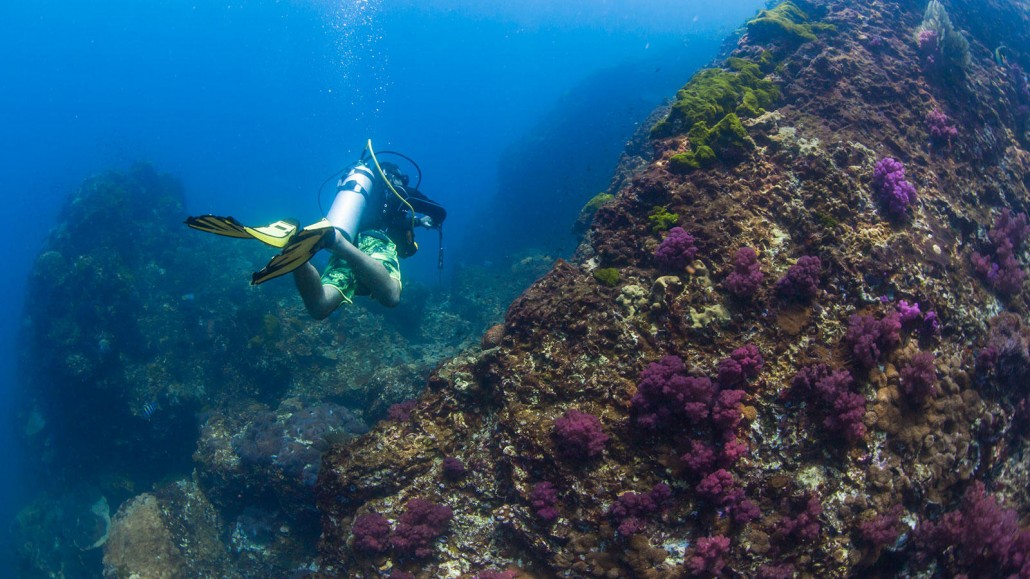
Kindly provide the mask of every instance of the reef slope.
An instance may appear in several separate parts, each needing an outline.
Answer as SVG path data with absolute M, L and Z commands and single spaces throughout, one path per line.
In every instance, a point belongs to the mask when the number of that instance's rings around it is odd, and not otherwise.
M 1025 73 L 1028 55 L 998 46 L 1029 46 L 1026 2 L 952 2 L 950 23 L 929 22 L 924 2 L 851 2 L 828 0 L 784 5 L 751 21 L 713 74 L 695 76 L 648 138 L 653 155 L 598 211 L 573 261 L 560 261 L 508 309 L 501 338 L 438 367 L 409 417 L 397 415 L 354 442 L 327 452 L 317 485 L 322 522 L 321 565 L 326 576 L 491 576 L 655 577 L 709 575 L 836 577 L 926 572 L 1024 573 L 1030 535 L 1015 524 L 1028 513 L 1026 376 L 1030 366 L 1023 246 L 1030 164 Z M 970 558 L 972 538 L 942 531 L 967 509 L 992 512 L 1007 547 Z M 901 162 L 905 175 L 884 185 L 887 156 Z M 986 25 L 997 17 L 1009 23 L 1001 30 Z M 686 232 L 690 244 L 666 242 Z

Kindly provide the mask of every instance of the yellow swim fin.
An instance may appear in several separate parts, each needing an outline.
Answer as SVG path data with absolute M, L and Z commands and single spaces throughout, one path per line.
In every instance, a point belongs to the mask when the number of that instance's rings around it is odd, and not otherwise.
M 253 238 L 246 230 L 244 225 L 231 217 L 222 217 L 208 214 L 197 217 L 188 217 L 185 223 L 188 227 L 202 231 L 224 236 L 239 238 Z
M 291 220 L 280 220 L 266 226 L 258 227 L 254 227 L 244 226 L 244 230 L 253 237 L 266 244 L 275 247 L 285 247 L 293 236 L 297 231 L 299 224 Z
M 202 231 L 230 237 L 246 239 L 256 239 L 268 245 L 281 248 L 285 246 L 296 232 L 299 225 L 295 220 L 281 220 L 265 226 L 255 227 L 245 226 L 232 217 L 224 217 L 207 214 L 197 217 L 188 217 L 185 223 L 190 227 Z
M 252 284 L 257 285 L 291 272 L 305 264 L 320 250 L 325 247 L 329 239 L 335 232 L 331 224 L 326 219 L 301 230 L 291 237 L 281 252 L 270 260 L 263 269 L 253 274 L 252 279 Z

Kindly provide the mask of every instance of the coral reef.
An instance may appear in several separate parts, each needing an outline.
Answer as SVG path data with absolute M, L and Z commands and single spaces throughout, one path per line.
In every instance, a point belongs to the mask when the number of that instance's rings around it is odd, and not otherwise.
M 789 1 L 785 1 L 771 9 L 761 11 L 758 16 L 746 23 L 749 36 L 757 42 L 766 42 L 777 39 L 786 39 L 792 41 L 805 41 L 816 40 L 816 32 L 835 30 L 835 25 L 827 23 L 811 21 L 808 15 L 794 3 Z
M 328 447 L 331 439 L 342 443 L 347 437 L 365 432 L 366 426 L 346 408 L 331 404 L 308 406 L 294 404 L 285 409 L 288 415 L 277 415 L 268 411 L 256 413 L 245 430 L 232 437 L 232 448 L 244 463 L 266 467 L 270 466 L 279 471 L 286 477 L 299 480 L 302 485 L 313 486 L 317 478 L 322 454 Z
M 1025 212 L 1030 154 L 1026 152 L 1017 81 L 989 55 L 1002 40 L 984 24 L 989 14 L 1021 19 L 1021 26 L 1005 26 L 1015 40 L 1024 39 L 1029 20 L 998 0 L 948 3 L 951 27 L 932 25 L 934 55 L 952 64 L 930 71 L 918 41 L 924 5 L 817 0 L 782 4 L 760 15 L 718 62 L 683 87 L 669 111 L 647 134 L 654 156 L 623 174 L 614 198 L 599 207 L 572 262 L 560 260 L 509 307 L 498 345 L 455 357 L 434 372 L 409 421 L 380 423 L 366 436 L 328 451 L 317 489 L 322 516 L 321 573 L 371 575 L 386 565 L 413 575 L 475 574 L 516 566 L 538 576 L 661 577 L 712 574 L 767 577 L 898 576 L 968 572 L 974 546 L 942 548 L 952 537 L 927 531 L 938 556 L 921 557 L 917 529 L 948 525 L 970 487 L 1025 517 L 1030 499 L 1027 492 L 1026 392 L 1014 377 L 1027 368 L 1027 300 L 1021 285 L 1006 293 L 981 280 L 969 255 L 997 256 L 989 231 L 995 214 Z M 356 554 L 347 547 L 352 521 L 368 512 L 399 514 L 416 497 L 452 507 L 454 518 L 429 555 L 419 560 Z M 572 462 L 559 451 L 555 420 L 571 409 L 593 416 L 607 439 L 602 453 Z M 990 569 L 1018 572 L 1024 530 L 1009 514 L 994 516 L 1012 549 L 992 560 Z M 657 253 L 677 226 L 690 235 L 690 255 L 665 264 Z M 458 457 L 470 470 L 458 485 L 436 486 L 441 458 Z M 942 127 L 961 127 L 929 140 L 928 109 L 954 115 Z M 618 268 L 618 285 L 596 283 L 597 268 Z M 1011 257 L 1021 269 L 1026 258 L 1013 239 Z M 709 132 L 725 120 L 726 143 Z M 661 255 L 684 255 L 671 241 Z M 955 37 L 968 40 L 968 64 Z M 994 512 L 979 498 L 975 512 Z
M 176 184 L 146 168 L 91 179 L 77 194 L 37 262 L 25 328 L 31 395 L 24 400 L 25 434 L 56 480 L 82 477 L 98 485 L 57 514 L 50 496 L 23 513 L 24 528 L 83 522 L 63 534 L 95 561 L 101 545 L 108 576 L 192 576 L 437 577 L 924 576 L 1027 574 L 1030 428 L 1030 322 L 1024 270 L 1030 164 L 1024 48 L 997 52 L 998 46 L 1026 47 L 1030 15 L 1001 0 L 915 2 L 783 1 L 748 23 L 713 66 L 699 73 L 635 136 L 608 194 L 589 207 L 592 219 L 570 261 L 527 252 L 502 269 L 463 265 L 449 295 L 415 289 L 412 308 L 395 314 L 357 305 L 324 325 L 299 322 L 301 306 L 287 287 L 223 296 L 223 289 L 261 263 L 259 248 L 225 250 L 224 242 L 175 234 L 182 208 Z M 39 536 L 25 537 L 25 568 L 55 570 L 71 549 L 56 554 Z M 111 212 L 148 230 L 125 240 L 94 224 Z M 205 285 L 167 274 L 187 267 L 217 255 Z M 108 535 L 100 499 L 117 508 Z M 193 469 L 196 475 L 169 484 L 159 478 Z M 949 111 L 947 121 L 927 119 L 927 110 Z M 82 296 L 109 295 L 101 306 Z

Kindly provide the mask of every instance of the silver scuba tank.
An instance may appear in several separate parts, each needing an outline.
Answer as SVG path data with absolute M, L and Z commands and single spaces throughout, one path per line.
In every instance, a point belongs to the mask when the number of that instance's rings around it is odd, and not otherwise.
M 353 242 L 356 235 L 361 231 L 362 219 L 367 207 L 382 204 L 374 197 L 381 196 L 380 188 L 376 187 L 376 177 L 372 169 L 363 163 L 359 163 L 354 166 L 338 182 L 337 193 L 327 215 L 327 219 L 333 226 L 344 234 L 348 241 Z

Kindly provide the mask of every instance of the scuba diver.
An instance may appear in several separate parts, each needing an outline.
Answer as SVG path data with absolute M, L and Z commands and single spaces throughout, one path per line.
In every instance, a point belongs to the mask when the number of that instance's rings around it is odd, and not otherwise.
M 233 218 L 208 215 L 187 218 L 186 223 L 191 228 L 230 237 L 256 239 L 283 250 L 252 276 L 252 284 L 259 284 L 291 272 L 305 307 L 314 319 L 323 320 L 343 303 L 352 303 L 353 295 L 368 295 L 384 306 L 393 307 L 399 303 L 402 286 L 399 259 L 413 256 L 419 247 L 414 240 L 414 226 L 438 229 L 440 237 L 438 267 L 442 266 L 442 227 L 447 210 L 418 191 L 422 173 L 415 161 L 399 153 L 383 151 L 382 155 L 396 155 L 410 162 L 419 174 L 415 186 L 409 186 L 409 177 L 394 163 L 380 163 L 369 140 L 359 160 L 351 165 L 337 183 L 337 192 L 329 211 L 320 221 L 298 230 L 297 222 L 284 220 L 260 227 L 245 226 Z M 309 261 L 322 249 L 330 252 L 329 264 L 321 274 Z

